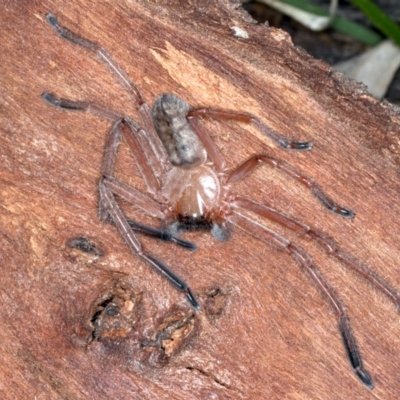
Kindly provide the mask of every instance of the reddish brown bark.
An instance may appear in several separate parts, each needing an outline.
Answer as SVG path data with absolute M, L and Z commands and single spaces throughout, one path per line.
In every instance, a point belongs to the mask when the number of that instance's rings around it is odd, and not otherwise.
M 195 253 L 143 238 L 144 247 L 174 268 L 190 284 L 204 306 L 203 313 L 194 314 L 183 297 L 129 252 L 115 228 L 97 219 L 97 187 L 105 136 L 111 124 L 89 115 L 56 110 L 39 99 L 44 90 L 72 99 L 90 99 L 137 118 L 129 97 L 92 55 L 58 38 L 45 21 L 44 14 L 51 10 L 68 27 L 106 47 L 142 90 L 149 104 L 162 92 L 173 92 L 194 106 L 211 106 L 253 113 L 287 137 L 314 141 L 313 152 L 301 153 L 281 151 L 255 129 L 236 123 L 207 122 L 207 127 L 232 168 L 254 153 L 265 152 L 291 163 L 319 183 L 334 198 L 357 211 L 353 222 L 328 213 L 303 186 L 264 166 L 238 186 L 238 192 L 257 201 L 265 202 L 333 236 L 341 247 L 372 268 L 395 287 L 400 288 L 399 115 L 398 109 L 371 97 L 359 84 L 347 81 L 323 63 L 294 48 L 286 33 L 250 22 L 247 16 L 226 1 L 109 1 L 90 2 L 76 1 L 7 2 L 1 11 L 0 136 L 0 221 L 1 237 L 0 390 L 2 399 L 42 398 L 91 399 L 296 399 L 399 398 L 400 342 L 399 314 L 393 304 L 370 286 L 310 242 L 277 227 L 279 231 L 308 250 L 346 304 L 366 367 L 376 381 L 373 393 L 364 388 L 349 367 L 334 317 L 319 293 L 304 276 L 294 260 L 237 230 L 226 243 L 219 243 L 204 232 L 184 235 L 199 246 Z M 126 149 L 122 149 L 117 174 L 128 183 L 144 189 Z M 235 38 L 232 26 L 247 30 L 250 39 Z M 123 204 L 126 212 L 152 223 L 127 204 Z M 160 341 L 152 344 L 158 332 Z

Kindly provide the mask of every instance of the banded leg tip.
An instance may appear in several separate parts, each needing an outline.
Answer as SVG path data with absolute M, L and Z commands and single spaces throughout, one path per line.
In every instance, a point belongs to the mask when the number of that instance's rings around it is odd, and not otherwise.
M 355 216 L 355 212 L 350 209 L 341 207 L 336 212 L 336 213 L 345 218 L 349 219 L 353 219 Z
M 176 244 L 189 250 L 193 251 L 197 250 L 197 246 L 193 243 L 176 237 L 173 237 L 172 241 L 176 243 Z
M 41 98 L 47 103 L 51 105 L 57 106 L 59 101 L 59 99 L 53 94 L 48 92 L 44 92 L 41 94 Z
M 374 389 L 374 384 L 371 377 L 367 371 L 362 369 L 356 369 L 356 371 L 355 371 L 357 375 L 361 381 L 367 388 L 371 390 Z
M 49 12 L 45 14 L 45 17 L 47 21 L 50 25 L 54 27 L 58 25 L 59 23 L 57 17 L 53 14 Z
M 66 110 L 75 111 L 86 111 L 89 105 L 89 103 L 80 101 L 75 101 L 59 98 L 55 95 L 51 93 L 47 92 L 43 92 L 41 96 L 42 99 L 47 103 L 55 107 Z
M 295 150 L 306 151 L 311 150 L 313 146 L 312 142 L 294 142 L 292 148 Z
M 201 310 L 201 306 L 200 304 L 190 289 L 191 288 L 187 288 L 186 292 L 185 293 L 186 297 L 192 306 L 196 311 L 200 311 Z
M 291 150 L 306 151 L 311 150 L 313 146 L 312 142 L 293 142 L 283 139 L 279 140 L 278 139 L 278 144 L 283 148 L 287 150 Z

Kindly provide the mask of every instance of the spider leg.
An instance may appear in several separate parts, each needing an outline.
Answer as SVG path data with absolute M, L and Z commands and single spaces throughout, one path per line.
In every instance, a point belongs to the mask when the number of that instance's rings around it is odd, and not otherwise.
M 318 184 L 310 178 L 303 174 L 287 163 L 279 160 L 267 155 L 263 154 L 253 156 L 241 164 L 228 174 L 227 183 L 233 184 L 246 177 L 250 173 L 256 169 L 259 164 L 267 164 L 293 178 L 308 188 L 324 207 L 333 212 L 343 217 L 351 219 L 354 218 L 355 214 L 352 210 L 341 206 L 335 202 L 332 198 L 328 196 Z
M 88 101 L 75 101 L 67 99 L 59 98 L 52 93 L 47 92 L 43 92 L 41 96 L 44 101 L 49 104 L 55 107 L 66 110 L 73 111 L 80 111 L 89 113 L 108 120 L 115 121 L 122 118 L 122 115 L 114 111 L 104 107 L 98 104 Z
M 338 321 L 338 327 L 342 337 L 344 345 L 346 351 L 352 367 L 358 377 L 367 388 L 373 389 L 374 385 L 369 373 L 364 369 L 361 357 L 354 337 L 351 330 L 347 314 L 341 302 L 339 297 L 334 290 L 323 276 L 308 254 L 300 247 L 292 243 L 284 237 L 253 220 L 243 215 L 235 209 L 228 219 L 233 224 L 260 240 L 282 251 L 286 251 L 298 264 L 304 272 L 319 290 L 330 307 Z
M 308 142 L 302 142 L 294 141 L 280 134 L 256 117 L 249 113 L 225 110 L 214 108 L 195 108 L 190 110 L 187 116 L 190 119 L 195 117 L 199 117 L 220 120 L 231 120 L 248 123 L 251 123 L 255 126 L 266 136 L 275 142 L 281 147 L 287 150 L 308 150 L 312 149 L 312 143 Z
M 123 182 L 113 177 L 104 177 L 102 183 L 115 194 L 142 210 L 147 214 L 158 219 L 164 219 L 165 215 L 160 204 L 148 196 L 144 194 L 135 188 L 130 186 Z M 197 249 L 193 243 L 181 239 L 167 230 L 162 230 L 147 226 L 128 219 L 128 222 L 132 230 L 164 241 L 169 241 L 181 246 L 193 250 Z M 100 220 L 108 220 L 109 216 L 108 212 L 101 207 Z
M 146 132 L 142 129 L 132 120 L 124 118 L 115 122 L 106 139 L 105 150 L 103 159 L 102 172 L 103 176 L 112 177 L 114 173 L 114 168 L 117 155 L 117 151 L 122 135 L 129 147 L 139 170 L 146 184 L 148 192 L 154 195 L 160 190 L 160 184 L 159 179 L 162 175 L 162 165 L 157 159 L 148 142 L 146 136 Z
M 162 262 L 150 254 L 143 252 L 141 244 L 115 199 L 112 191 L 101 181 L 99 185 L 100 197 L 102 204 L 116 226 L 118 230 L 133 254 L 137 255 L 145 261 L 151 266 L 160 274 L 166 278 L 176 289 L 185 294 L 186 298 L 195 310 L 200 310 L 201 306 L 190 288 L 184 280 L 177 275 L 168 267 Z
M 226 162 L 223 156 L 211 138 L 208 133 L 202 126 L 199 122 L 197 118 L 188 115 L 187 119 L 201 141 L 206 150 L 208 155 L 218 171 L 220 172 L 226 170 Z
M 137 189 L 111 176 L 105 176 L 102 181 L 104 185 L 108 188 L 115 194 L 132 204 L 136 207 L 141 209 L 147 214 L 153 217 L 161 220 L 165 218 L 165 214 L 164 213 L 161 205 L 150 197 L 144 194 Z
M 116 158 L 118 146 L 120 142 L 122 133 L 136 160 L 137 165 L 150 193 L 155 194 L 160 188 L 158 177 L 162 176 L 165 171 L 168 167 L 168 161 L 163 159 L 159 160 L 151 143 L 152 139 L 144 129 L 140 128 L 136 122 L 129 118 L 93 102 L 87 101 L 76 101 L 60 98 L 51 93 L 45 92 L 42 95 L 42 99 L 49 104 L 61 109 L 68 110 L 86 112 L 115 122 L 106 139 L 105 152 L 103 160 L 102 173 L 106 176 L 112 176 Z
M 128 219 L 128 223 L 133 231 L 155 238 L 168 242 L 172 242 L 180 246 L 191 250 L 195 250 L 196 246 L 194 243 L 181 239 L 167 230 L 163 229 L 158 229 L 145 225 L 139 223 L 135 221 Z
M 108 51 L 98 44 L 80 36 L 60 24 L 56 16 L 51 13 L 47 13 L 45 16 L 47 21 L 56 33 L 62 38 L 95 53 L 121 84 L 128 92 L 134 101 L 138 110 L 140 116 L 145 130 L 150 138 L 150 143 L 159 160 L 167 160 L 167 156 L 164 148 L 157 134 L 154 129 L 151 118 L 149 108 L 137 85 L 134 84 L 123 69 L 111 56 Z
M 400 312 L 400 294 L 388 283 L 383 279 L 375 274 L 372 270 L 341 250 L 333 239 L 326 234 L 304 224 L 264 204 L 260 204 L 239 196 L 233 201 L 233 207 L 238 210 L 245 210 L 250 211 L 260 216 L 277 223 L 284 227 L 289 229 L 301 236 L 305 236 L 320 245 L 328 255 L 334 257 L 347 266 L 356 272 L 371 283 L 394 303 Z
M 60 24 L 56 16 L 51 13 L 47 13 L 45 16 L 47 21 L 57 34 L 61 37 L 77 45 L 85 48 L 97 54 L 100 59 L 115 75 L 120 82 L 129 92 L 137 104 L 139 106 L 145 103 L 144 99 L 139 89 L 129 78 L 125 72 L 112 58 L 105 49 L 96 43 L 84 38 L 65 27 Z

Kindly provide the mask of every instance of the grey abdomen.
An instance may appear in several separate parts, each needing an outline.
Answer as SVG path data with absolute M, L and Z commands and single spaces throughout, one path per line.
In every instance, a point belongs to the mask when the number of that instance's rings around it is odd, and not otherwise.
M 196 134 L 192 129 L 186 117 L 190 109 L 188 104 L 174 95 L 170 94 L 163 94 L 155 100 L 152 110 L 152 117 L 154 126 L 166 150 L 172 164 L 176 166 L 192 166 L 197 165 L 203 162 L 206 156 L 205 150 L 202 144 Z

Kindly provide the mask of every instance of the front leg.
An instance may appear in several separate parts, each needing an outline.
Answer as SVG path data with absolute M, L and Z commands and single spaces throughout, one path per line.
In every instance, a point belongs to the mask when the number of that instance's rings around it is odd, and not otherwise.
M 300 183 L 307 187 L 325 208 L 343 217 L 351 219 L 354 218 L 355 214 L 351 209 L 343 207 L 338 204 L 329 196 L 325 192 L 317 183 L 287 163 L 267 155 L 264 154 L 260 155 L 256 155 L 250 158 L 241 164 L 228 174 L 227 184 L 233 184 L 245 178 L 248 174 L 252 172 L 260 165 L 268 165 L 278 170 L 295 179 Z
M 216 120 L 230 120 L 252 124 L 261 132 L 283 148 L 287 150 L 299 150 L 303 151 L 312 149 L 312 142 L 303 142 L 292 140 L 277 132 L 258 118 L 251 114 L 250 113 L 226 110 L 215 108 L 193 108 L 187 115 L 188 119 L 201 118 L 208 118 Z
M 56 16 L 51 13 L 47 13 L 45 16 L 48 23 L 60 37 L 95 53 L 99 58 L 113 73 L 121 84 L 127 89 L 137 105 L 137 108 L 146 103 L 145 102 L 144 98 L 139 89 L 129 78 L 125 72 L 103 47 L 98 44 L 80 36 L 69 29 L 60 24 Z
M 165 214 L 162 205 L 133 187 L 113 177 L 104 177 L 102 180 L 102 184 L 108 188 L 115 195 L 116 195 L 130 203 L 152 217 L 161 220 L 165 219 Z M 192 243 L 179 238 L 178 236 L 164 229 L 158 229 L 144 225 L 132 220 L 127 220 L 130 226 L 133 231 L 165 241 L 171 242 L 194 251 L 197 247 Z M 110 219 L 109 214 L 100 201 L 100 208 L 99 219 L 106 221 Z
M 88 50 L 96 54 L 100 60 L 125 89 L 126 89 L 135 103 L 137 109 L 141 119 L 141 124 L 146 131 L 151 145 L 156 156 L 159 160 L 167 158 L 163 146 L 154 129 L 150 115 L 150 110 L 138 86 L 132 81 L 124 70 L 112 57 L 104 47 L 77 34 L 60 24 L 56 16 L 51 13 L 47 13 L 45 17 L 49 24 L 60 37 L 72 43 Z
M 116 201 L 113 192 L 104 183 L 102 179 L 99 185 L 100 199 L 101 203 L 115 225 L 121 235 L 133 254 L 137 255 L 156 270 L 160 274 L 166 278 L 176 289 L 185 294 L 187 299 L 194 309 L 200 310 L 201 306 L 190 288 L 184 280 L 177 275 L 167 266 L 162 262 L 150 254 L 142 251 L 142 247 L 140 242 L 129 223 L 129 222 Z
M 102 167 L 102 174 L 105 176 L 113 176 L 117 152 L 122 134 L 130 148 L 142 177 L 146 184 L 148 192 L 153 194 L 158 193 L 160 186 L 159 179 L 170 166 L 167 157 L 159 158 L 152 145 L 152 137 L 133 120 L 99 104 L 89 101 L 78 101 L 60 98 L 51 93 L 44 92 L 41 97 L 47 103 L 62 110 L 82 112 L 86 112 L 114 122 L 112 127 L 107 135 Z

